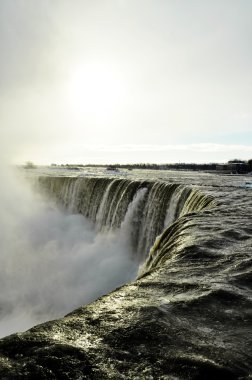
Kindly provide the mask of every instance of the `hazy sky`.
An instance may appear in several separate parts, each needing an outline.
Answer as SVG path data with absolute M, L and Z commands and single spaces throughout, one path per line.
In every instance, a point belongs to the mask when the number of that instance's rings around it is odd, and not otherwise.
M 234 158 L 252 158 L 252 0 L 42 0 L 0 0 L 0 127 L 1 149 L 13 162 L 22 163 L 28 159 L 38 163 L 86 163 L 133 162 L 224 161 Z

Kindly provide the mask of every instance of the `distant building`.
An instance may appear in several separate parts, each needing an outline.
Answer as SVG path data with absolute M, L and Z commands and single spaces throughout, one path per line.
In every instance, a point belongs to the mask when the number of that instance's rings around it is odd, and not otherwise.
M 25 169 L 35 169 L 36 167 L 36 166 L 33 162 L 29 161 L 28 160 L 24 166 Z
M 216 166 L 216 170 L 228 174 L 244 174 L 248 172 L 248 167 L 246 163 L 244 162 L 229 162 L 226 164 L 217 164 Z

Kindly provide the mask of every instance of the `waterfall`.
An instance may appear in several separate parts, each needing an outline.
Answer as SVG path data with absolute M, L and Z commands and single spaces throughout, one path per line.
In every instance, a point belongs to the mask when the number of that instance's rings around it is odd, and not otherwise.
M 199 211 L 213 206 L 215 202 L 211 196 L 204 194 L 196 189 L 176 184 L 171 184 L 163 182 L 145 181 L 133 181 L 125 179 L 102 178 L 96 177 L 77 178 L 69 177 L 39 177 L 40 188 L 44 189 L 50 196 L 54 196 L 58 202 L 71 212 L 80 213 L 91 220 L 98 231 L 114 230 L 119 229 L 125 219 L 129 208 L 138 193 L 137 207 L 134 208 L 134 214 L 130 221 L 131 225 L 131 237 L 130 244 L 141 260 L 145 259 L 150 249 L 159 235 L 177 219 L 181 216 L 194 211 Z
M 46 297 L 36 289 L 46 286 L 49 297 L 55 291 L 57 296 L 49 305 L 50 310 L 59 301 L 73 302 L 68 309 L 78 308 L 69 313 L 65 317 L 38 325 L 26 332 L 12 335 L 0 341 L 0 377 L 5 379 L 24 378 L 69 378 L 81 378 L 118 379 L 125 378 L 218 379 L 249 379 L 251 375 L 251 249 L 252 243 L 251 206 L 251 192 L 226 185 L 226 177 L 220 181 L 225 183 L 216 190 L 214 183 L 206 189 L 216 195 L 216 199 L 193 187 L 157 181 L 136 181 L 114 178 L 64 178 L 40 177 L 39 188 L 57 201 L 60 207 L 47 207 L 57 211 L 59 218 L 45 212 L 48 235 L 55 236 L 54 226 L 63 219 L 63 234 L 59 228 L 59 261 L 54 262 L 54 251 L 47 246 L 40 253 L 39 265 L 31 259 L 41 237 L 41 212 L 29 222 L 39 240 L 34 239 L 30 251 L 32 255 L 26 255 L 26 245 L 22 248 L 19 240 L 12 251 L 22 262 L 22 266 L 17 265 L 16 276 L 22 280 L 15 283 L 11 280 L 2 290 L 3 309 L 6 313 L 5 321 L 9 324 L 8 306 L 17 304 L 16 320 L 19 324 L 22 317 L 19 306 L 22 301 L 22 291 L 29 280 L 29 273 L 35 273 L 27 300 L 33 299 L 40 310 Z M 63 286 L 62 280 L 51 283 L 50 278 L 54 279 L 66 270 L 67 283 Z M 91 287 L 95 291 L 94 302 L 82 297 Z M 65 238 L 66 227 L 74 226 L 72 239 Z M 79 217 L 81 222 L 78 229 L 79 244 L 75 245 L 76 237 L 76 221 Z M 14 289 L 14 300 L 9 297 L 9 287 Z M 17 230 L 19 237 L 23 237 L 24 228 Z M 74 223 L 65 224 L 65 218 L 72 219 Z M 82 235 L 86 233 L 87 237 L 82 245 Z M 17 204 L 9 202 L 12 207 L 16 210 Z M 67 272 L 70 265 L 76 270 Z M 140 263 L 141 271 L 135 279 Z M 16 291 L 21 289 L 21 295 L 16 296 Z M 21 228 L 26 220 L 21 218 Z

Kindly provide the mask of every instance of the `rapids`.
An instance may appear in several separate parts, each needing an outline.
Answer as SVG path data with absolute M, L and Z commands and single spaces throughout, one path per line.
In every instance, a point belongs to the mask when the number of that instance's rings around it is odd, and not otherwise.
M 252 209 L 251 190 L 246 184 L 250 176 L 223 176 L 204 173 L 148 171 L 144 172 L 137 171 L 124 178 L 110 177 L 103 173 L 93 176 L 87 172 L 76 178 L 76 173 L 71 173 L 71 177 L 64 175 L 41 176 L 37 181 L 39 188 L 57 200 L 61 206 L 89 218 L 98 230 L 115 230 L 120 229 L 128 214 L 128 223 L 132 226 L 130 243 L 141 265 L 138 279 L 121 287 L 89 304 L 80 307 L 63 318 L 36 326 L 24 333 L 12 335 L 0 340 L 0 374 L 3 379 L 175 379 L 251 379 L 252 355 L 251 317 L 252 313 L 251 286 L 252 272 L 252 228 L 251 213 Z M 132 202 L 137 199 L 137 208 Z

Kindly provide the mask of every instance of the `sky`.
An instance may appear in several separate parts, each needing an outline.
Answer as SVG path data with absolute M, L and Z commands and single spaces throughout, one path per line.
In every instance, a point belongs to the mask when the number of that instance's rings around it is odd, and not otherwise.
M 225 162 L 233 158 L 252 159 L 252 0 L 42 0 L 0 0 L 0 127 L 1 157 L 13 163 L 21 164 L 29 160 L 37 164 L 66 163 L 126 163 L 147 162 L 158 163 L 181 162 Z

